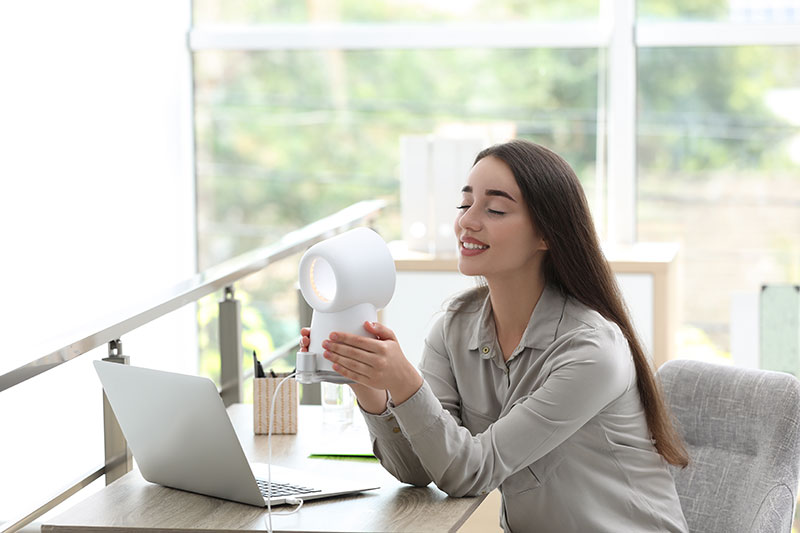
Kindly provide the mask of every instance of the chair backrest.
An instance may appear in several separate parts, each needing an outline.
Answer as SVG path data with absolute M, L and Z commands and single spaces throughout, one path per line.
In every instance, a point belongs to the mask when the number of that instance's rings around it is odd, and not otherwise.
M 685 469 L 671 468 L 684 514 L 691 532 L 790 531 L 796 499 L 800 466 L 800 382 L 792 375 L 776 372 L 740 368 L 686 360 L 675 360 L 664 363 L 658 372 L 667 403 L 686 442 L 691 462 Z

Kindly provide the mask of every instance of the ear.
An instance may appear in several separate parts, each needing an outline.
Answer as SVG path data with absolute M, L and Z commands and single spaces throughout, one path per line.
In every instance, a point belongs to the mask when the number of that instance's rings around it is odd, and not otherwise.
M 538 250 L 549 250 L 549 245 L 547 241 L 543 239 L 540 242 L 540 244 Z

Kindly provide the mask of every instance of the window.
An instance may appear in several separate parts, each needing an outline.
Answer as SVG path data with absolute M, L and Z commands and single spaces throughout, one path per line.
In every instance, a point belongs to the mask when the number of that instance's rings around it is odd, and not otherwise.
M 522 2 L 510 0 L 377 0 L 373 1 L 353 0 L 313 0 L 306 2 L 293 2 L 285 0 L 267 0 L 256 3 L 245 0 L 195 0 L 194 5 L 194 19 L 197 26 L 221 24 L 252 24 L 303 23 L 327 21 L 369 23 L 430 22 L 441 23 L 464 22 L 563 21 L 591 19 L 598 16 L 599 0 L 573 0 L 569 2 L 548 2 L 540 0 Z
M 645 48 L 639 50 L 638 195 L 638 238 L 645 241 L 677 240 L 681 243 L 684 275 L 682 295 L 685 344 L 684 354 L 697 344 L 706 354 L 730 352 L 729 323 L 732 293 L 739 291 L 754 291 L 763 283 L 800 281 L 800 117 L 796 108 L 800 97 L 800 74 L 796 67 L 800 59 L 800 47 L 683 47 Z
M 405 27 L 383 23 L 398 18 L 416 21 L 475 20 L 482 11 L 480 3 L 452 3 L 450 11 L 434 10 L 419 2 L 343 3 L 335 19 L 371 22 L 356 26 L 338 25 L 319 32 L 304 22 L 323 16 L 301 4 L 284 11 L 278 3 L 263 4 L 264 10 L 253 11 L 231 4 L 196 3 L 196 21 L 277 23 L 244 30 L 199 25 L 193 34 L 198 205 L 198 244 L 201 269 L 273 240 L 285 232 L 329 214 L 359 200 L 383 197 L 392 205 L 379 225 L 386 239 L 402 238 L 399 204 L 402 136 L 437 133 L 444 135 L 495 132 L 501 140 L 518 135 L 552 147 L 571 161 L 593 199 L 595 195 L 598 136 L 599 29 L 565 38 L 561 26 L 549 27 L 548 39 L 561 46 L 531 46 L 541 36 L 524 20 L 542 13 L 557 20 L 579 12 L 541 6 L 523 10 L 515 3 L 490 4 L 494 19 L 522 21 L 510 38 L 499 24 L 460 27 L 442 35 L 442 26 L 418 25 L 411 36 Z M 296 338 L 299 326 L 296 316 L 296 261 L 287 261 L 241 285 L 246 288 L 245 349 L 265 350 Z M 211 298 L 200 305 L 202 366 L 209 375 L 216 376 L 215 303 Z M 218 46 L 229 38 L 240 44 Z M 474 39 L 484 42 L 483 46 L 468 45 Z M 308 39 L 323 40 L 311 47 Z M 473 10 L 459 11 L 468 4 Z
M 360 199 L 384 196 L 392 205 L 380 228 L 388 238 L 400 238 L 399 190 L 400 142 L 401 136 L 467 128 L 495 128 L 551 146 L 574 166 L 586 190 L 602 237 L 612 240 L 677 241 L 682 245 L 683 287 L 681 292 L 682 356 L 730 358 L 729 323 L 731 293 L 756 290 L 764 282 L 800 282 L 800 186 L 800 121 L 794 103 L 799 97 L 800 2 L 739 0 L 524 2 L 382 0 L 377 2 L 225 2 L 195 1 L 195 25 L 191 37 L 195 66 L 200 266 L 208 266 Z M 297 325 L 285 310 L 294 306 L 295 271 L 287 264 L 284 278 L 270 274 L 251 295 L 275 345 L 297 334 Z

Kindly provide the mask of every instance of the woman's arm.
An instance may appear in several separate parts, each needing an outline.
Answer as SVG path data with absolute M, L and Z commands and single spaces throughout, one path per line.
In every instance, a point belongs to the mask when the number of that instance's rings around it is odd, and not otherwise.
M 482 494 L 494 489 L 510 476 L 545 455 L 568 438 L 612 401 L 625 391 L 629 383 L 631 366 L 627 344 L 620 333 L 612 329 L 583 329 L 560 341 L 548 356 L 551 372 L 541 387 L 533 391 L 482 433 L 474 436 L 453 417 L 426 382 L 405 402 L 390 402 L 389 408 L 420 464 L 439 488 L 453 496 Z M 444 346 L 433 341 L 429 357 L 447 358 Z M 330 359 L 359 357 L 355 351 L 334 347 L 333 353 L 350 355 L 334 355 Z M 366 368 L 359 367 L 363 376 L 370 373 Z M 370 356 L 364 355 L 364 361 L 371 361 Z
M 386 390 L 373 388 L 368 386 L 357 383 L 348 384 L 354 392 L 357 398 L 360 407 L 367 413 L 378 415 L 387 410 L 388 395 Z
M 349 385 L 356 395 L 371 436 L 373 448 L 373 452 L 385 469 L 401 482 L 407 483 L 418 486 L 426 486 L 431 482 L 431 478 L 422 466 L 408 441 L 401 432 L 396 420 L 387 407 L 389 397 L 386 389 L 373 387 L 360 383 L 354 383 Z M 309 337 L 310 333 L 310 328 L 301 328 L 301 350 L 305 351 L 310 343 Z

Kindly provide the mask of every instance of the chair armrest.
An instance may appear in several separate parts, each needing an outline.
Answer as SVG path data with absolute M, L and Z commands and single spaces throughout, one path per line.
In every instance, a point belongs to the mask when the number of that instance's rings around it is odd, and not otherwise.
M 792 524 L 796 499 L 792 490 L 784 484 L 780 484 L 774 486 L 765 496 L 757 512 L 752 525 L 749 531 L 756 533 L 787 533 L 791 531 Z

